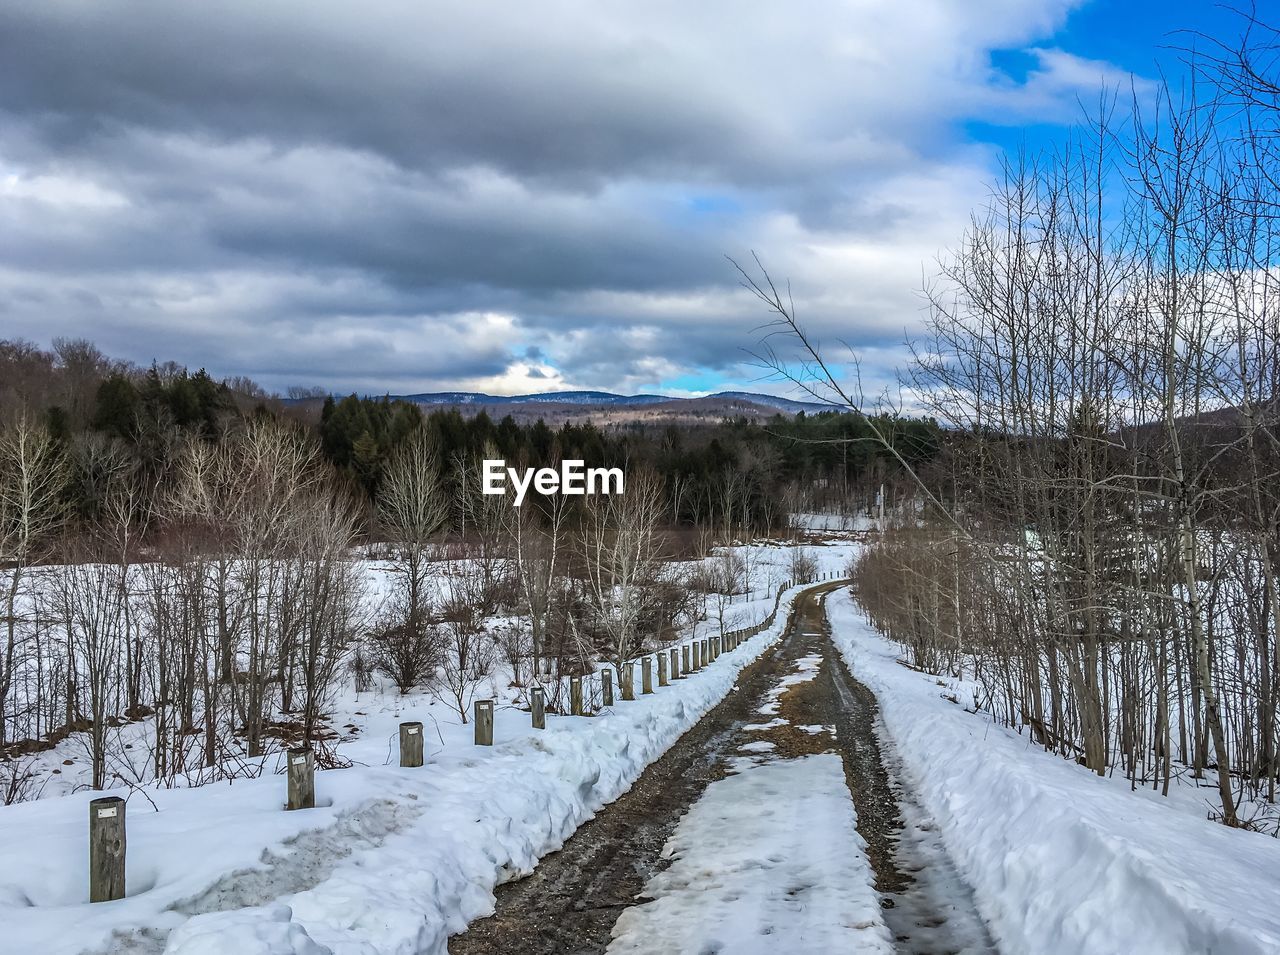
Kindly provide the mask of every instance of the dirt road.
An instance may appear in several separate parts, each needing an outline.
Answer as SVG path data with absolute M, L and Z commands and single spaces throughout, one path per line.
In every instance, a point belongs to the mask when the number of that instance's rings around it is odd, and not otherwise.
M 822 603 L 834 583 L 809 590 L 797 602 L 783 638 L 741 673 L 736 688 L 641 776 L 631 789 L 576 832 L 561 850 L 543 859 L 531 876 L 498 889 L 496 913 L 449 942 L 453 955 L 595 955 L 606 951 L 617 916 L 628 906 L 643 904 L 642 889 L 662 863 L 661 852 L 680 819 L 711 782 L 724 776 L 729 761 L 744 743 L 768 739 L 781 757 L 836 751 L 841 755 L 885 918 L 902 952 L 920 955 L 979 955 L 996 951 L 973 909 L 969 893 L 951 866 L 927 819 L 896 783 L 892 759 L 883 758 L 874 696 L 852 678 L 830 641 Z M 780 683 L 802 661 L 822 659 L 818 677 L 778 691 Z M 768 701 L 777 700 L 776 713 L 760 713 Z

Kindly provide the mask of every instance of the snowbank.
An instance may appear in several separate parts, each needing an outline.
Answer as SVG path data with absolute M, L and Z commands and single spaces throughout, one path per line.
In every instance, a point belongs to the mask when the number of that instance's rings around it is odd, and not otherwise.
M 1029 743 L 1027 739 L 943 698 L 953 688 L 898 664 L 896 648 L 873 631 L 846 592 L 827 599 L 835 642 L 856 676 L 876 694 L 887 733 L 922 804 L 934 816 L 957 867 L 974 889 L 976 901 L 1003 951 L 1044 955 L 1227 955 L 1272 955 L 1280 949 L 1280 841 L 1210 823 L 1192 798 L 1166 800 L 1148 791 L 1131 792 L 1123 781 L 1100 778 Z
M 11 807 L 0 813 L 0 837 L 6 864 L 0 875 L 1 952 L 75 953 L 121 943 L 138 952 L 256 955 L 444 953 L 448 936 L 492 911 L 494 885 L 531 871 L 541 855 L 556 849 L 600 808 L 626 791 L 645 768 L 733 688 L 738 672 L 778 638 L 798 588 L 787 593 L 775 624 L 697 674 L 594 718 L 549 716 L 545 732 L 529 729 L 527 712 L 501 708 L 496 715 L 494 748 L 459 745 L 455 737 L 420 770 L 375 765 L 317 774 L 318 809 L 283 813 L 283 777 L 272 776 L 197 789 L 150 791 L 157 812 L 138 794 L 129 803 L 128 899 L 113 903 L 85 905 L 85 823 L 90 792 Z

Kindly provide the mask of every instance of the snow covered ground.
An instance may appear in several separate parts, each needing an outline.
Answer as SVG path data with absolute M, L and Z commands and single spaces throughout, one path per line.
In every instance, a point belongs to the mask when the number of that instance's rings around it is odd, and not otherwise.
M 317 774 L 318 808 L 283 813 L 284 778 L 276 774 L 197 788 L 135 791 L 128 805 L 128 899 L 87 906 L 85 835 L 89 791 L 8 807 L 1 811 L 0 953 L 105 951 L 295 955 L 445 952 L 446 938 L 492 910 L 494 885 L 530 871 L 540 856 L 559 847 L 582 822 L 621 793 L 697 719 L 730 691 L 739 670 L 777 638 L 786 620 L 781 612 L 774 626 L 687 679 L 592 718 L 549 716 L 546 731 L 531 730 L 527 713 L 510 706 L 497 710 L 494 748 L 471 745 L 472 727 L 437 719 L 434 750 L 421 770 L 394 767 L 392 739 L 399 719 L 431 718 L 427 697 L 395 698 L 394 706 L 365 710 L 364 732 L 341 749 L 357 766 Z M 762 617 L 763 598 L 744 607 L 751 620 Z
M 1043 955 L 1262 955 L 1280 950 L 1280 841 L 1255 833 L 1226 828 L 1205 819 L 1205 800 L 1191 787 L 1181 787 L 1167 799 L 1143 789 L 1132 793 L 1124 780 L 1098 777 L 945 698 L 972 699 L 970 688 L 953 680 L 926 675 L 897 664 L 898 649 L 874 632 L 846 592 L 826 601 L 836 643 L 854 674 L 877 695 L 888 741 L 918 802 L 933 819 L 956 866 L 973 889 L 976 902 L 1003 952 Z

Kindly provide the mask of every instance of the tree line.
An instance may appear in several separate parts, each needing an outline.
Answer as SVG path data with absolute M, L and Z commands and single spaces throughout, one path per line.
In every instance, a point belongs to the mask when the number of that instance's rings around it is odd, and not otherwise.
M 699 428 L 603 431 L 590 425 L 523 425 L 381 398 L 326 398 L 314 415 L 243 380 L 221 380 L 171 364 L 140 369 L 108 360 L 89 343 L 58 340 L 49 352 L 21 342 L 0 342 L 0 704 L 0 793 L 8 802 L 33 795 L 29 755 L 69 737 L 86 751 L 93 786 L 202 781 L 264 771 L 261 757 L 303 738 L 315 744 L 322 762 L 338 763 L 327 718 L 336 693 L 350 681 L 363 690 L 379 675 L 404 692 L 426 689 L 466 718 L 477 690 L 498 671 L 520 686 L 542 681 L 554 708 L 559 678 L 660 645 L 694 620 L 724 615 L 731 597 L 767 585 L 753 559 L 727 555 L 683 565 L 672 558 L 709 556 L 714 545 L 786 528 L 788 512 L 832 493 L 862 493 L 894 477 L 893 468 L 865 444 L 853 416 L 823 415 L 757 424 L 737 420 Z M 532 497 L 522 508 L 480 492 L 481 462 L 489 457 L 534 467 L 570 457 L 627 470 L 626 494 L 588 498 Z M 907 422 L 922 460 L 937 452 L 937 428 L 926 422 Z M 791 576 L 813 575 L 813 560 L 800 550 Z

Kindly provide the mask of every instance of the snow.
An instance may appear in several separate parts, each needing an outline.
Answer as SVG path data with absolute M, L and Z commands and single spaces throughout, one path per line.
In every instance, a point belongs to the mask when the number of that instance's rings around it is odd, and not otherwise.
M 242 923 L 247 931 L 241 933 L 241 943 L 235 955 L 325 955 L 329 951 L 308 937 L 306 931 L 297 923 L 292 921 L 292 913 L 289 907 L 280 905 L 267 910 L 229 914 L 222 923 L 214 924 L 196 921 L 189 922 L 174 933 L 172 942 L 190 955 L 226 955 L 226 949 L 222 947 L 225 925 L 234 922 Z
M 110 948 L 139 953 L 278 955 L 444 953 L 448 936 L 492 911 L 494 885 L 530 872 L 541 856 L 556 849 L 599 809 L 626 791 L 647 765 L 732 689 L 739 671 L 780 635 L 795 588 L 787 594 L 773 626 L 689 677 L 592 718 L 548 715 L 546 731 L 531 730 L 527 712 L 509 706 L 497 708 L 494 747 L 471 746 L 471 727 L 447 719 L 433 720 L 427 697 L 407 697 L 366 714 L 363 734 L 340 749 L 356 766 L 317 774 L 317 809 L 283 812 L 284 785 L 276 756 L 266 758 L 264 775 L 195 788 L 136 791 L 128 804 L 128 899 L 87 906 L 85 827 L 88 800 L 102 793 L 84 792 L 7 807 L 0 814 L 4 864 L 0 871 L 0 918 L 6 927 L 0 951 L 55 955 Z M 389 742 L 400 719 L 425 719 L 442 744 L 419 770 L 391 766 Z M 757 621 L 772 604 L 750 602 Z
M 1255 955 L 1280 951 L 1280 841 L 1207 821 L 1203 804 L 1185 791 L 1167 799 L 1146 790 L 1131 791 L 1125 781 L 1099 777 L 1030 743 L 1028 739 L 944 698 L 945 693 L 965 700 L 967 685 L 900 667 L 896 647 L 875 633 L 846 592 L 826 600 L 836 644 L 852 670 L 877 696 L 889 748 L 920 805 L 933 820 L 957 869 L 973 889 L 975 902 L 1003 951 L 1058 955 L 1203 955 L 1208 952 Z
M 827 753 L 793 759 L 761 762 L 737 758 L 730 776 L 712 783 L 681 821 L 663 852 L 675 861 L 648 882 L 643 894 L 655 900 L 623 911 L 614 928 L 609 955 L 733 952 L 737 955 L 771 955 L 778 952 L 824 952 L 893 953 L 892 940 L 881 916 L 873 881 L 839 755 Z
M 609 955 L 663 955 L 667 953 L 746 953 L 854 951 L 873 954 L 894 952 L 893 938 L 884 918 L 840 755 L 831 752 L 788 759 L 777 757 L 775 742 L 750 738 L 736 747 L 744 755 L 729 760 L 728 777 L 711 783 L 682 819 L 662 851 L 670 865 L 650 878 L 643 891 L 641 903 L 622 912 L 613 928 Z M 823 658 L 811 654 L 796 660 L 792 671 L 775 680 L 766 695 L 776 706 L 791 688 L 816 678 Z M 762 724 L 742 726 L 744 734 L 789 723 L 776 716 Z
M 877 524 L 876 518 L 863 514 L 824 513 L 794 513 L 789 516 L 791 527 L 812 532 L 845 532 L 864 533 L 874 530 Z
M 711 783 L 681 820 L 662 852 L 671 865 L 648 880 L 643 896 L 652 900 L 623 911 L 614 926 L 609 955 L 665 955 L 669 952 L 734 952 L 738 955 L 828 951 L 895 952 L 879 901 L 840 755 L 825 753 L 792 759 L 773 759 L 773 742 L 758 740 L 740 745 L 738 750 L 756 756 L 731 759 L 730 776 Z M 816 658 L 808 657 L 770 689 L 774 699 L 818 673 Z M 776 718 L 768 726 L 787 722 Z

